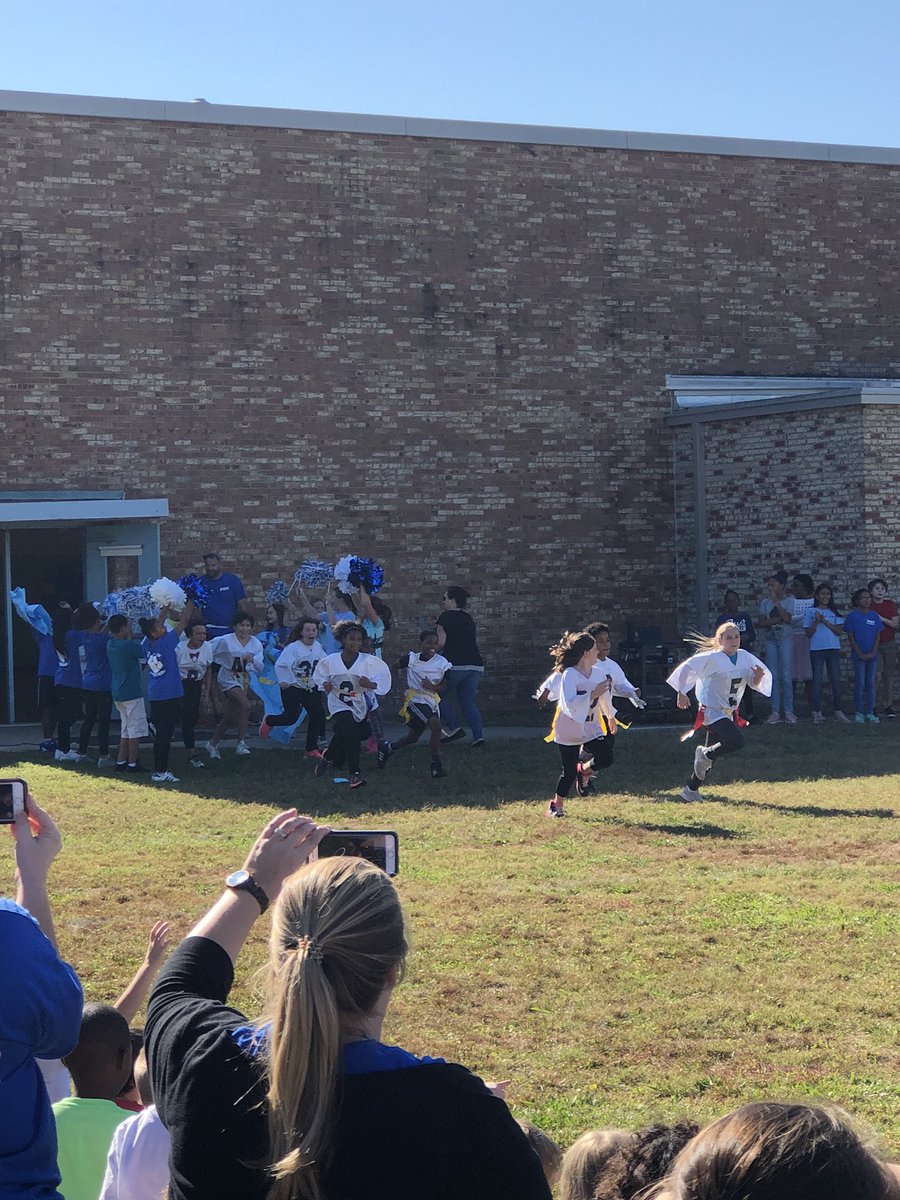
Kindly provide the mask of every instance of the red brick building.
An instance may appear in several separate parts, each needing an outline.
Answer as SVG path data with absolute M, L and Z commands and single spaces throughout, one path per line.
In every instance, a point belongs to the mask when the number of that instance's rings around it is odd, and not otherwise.
M 490 664 L 484 692 L 497 705 L 520 705 L 546 666 L 545 646 L 564 628 L 604 614 L 622 635 L 628 620 L 659 625 L 669 634 L 704 621 L 732 582 L 754 603 L 773 561 L 834 578 L 840 595 L 875 573 L 898 577 L 900 342 L 897 307 L 900 151 L 536 128 L 0 92 L 0 392 L 8 464 L 0 514 L 7 584 L 40 585 L 38 576 L 64 563 L 62 585 L 93 593 L 151 572 L 197 569 L 202 551 L 215 547 L 244 578 L 260 612 L 265 587 L 308 555 L 372 554 L 386 565 L 397 622 L 394 648 L 405 648 L 449 581 L 468 586 Z M 7 611 L 5 705 L 30 668 Z

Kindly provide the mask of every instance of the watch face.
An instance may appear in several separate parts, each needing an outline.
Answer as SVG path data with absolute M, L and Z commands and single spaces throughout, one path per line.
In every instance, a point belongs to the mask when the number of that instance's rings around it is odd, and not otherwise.
M 246 882 L 250 877 L 248 872 L 244 869 L 240 869 L 231 873 L 226 879 L 226 885 L 230 887 L 236 887 Z

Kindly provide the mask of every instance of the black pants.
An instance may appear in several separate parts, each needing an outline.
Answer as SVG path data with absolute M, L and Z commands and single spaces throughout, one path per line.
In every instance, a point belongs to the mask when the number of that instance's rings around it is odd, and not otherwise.
M 170 698 L 172 699 L 156 700 L 150 702 L 151 716 L 155 729 L 153 752 L 154 773 L 165 773 L 168 769 L 169 755 L 173 734 L 181 715 L 182 697 Z
M 63 685 L 56 685 L 56 697 L 58 722 L 57 739 L 58 749 L 67 754 L 71 749 L 71 726 L 80 718 L 82 711 L 82 690 Z
M 588 761 L 591 768 L 597 771 L 607 769 L 612 765 L 615 746 L 615 734 L 609 734 L 601 738 L 596 739 L 584 747 L 585 751 L 591 750 L 591 757 Z
M 555 794 L 562 798 L 567 797 L 577 777 L 577 767 L 581 751 L 581 747 L 577 745 L 571 746 L 557 743 L 562 763 L 562 772 L 557 782 Z M 603 738 L 598 738 L 584 744 L 584 749 L 598 765 L 608 766 L 612 759 L 612 748 L 607 748 L 602 745 L 609 739 Z M 607 763 L 601 760 L 608 754 Z
M 80 731 L 78 751 L 82 754 L 86 753 L 95 722 L 97 726 L 97 738 L 100 757 L 109 757 L 109 737 L 112 702 L 111 692 L 84 690 L 83 692 L 84 718 Z
M 367 720 L 360 722 L 356 721 L 352 713 L 348 711 L 337 713 L 333 718 L 334 732 L 324 756 L 327 761 L 337 768 L 343 767 L 345 762 L 351 774 L 359 773 L 360 766 L 361 743 L 371 735 L 371 728 Z
M 325 733 L 326 721 L 321 692 L 304 688 L 290 687 L 282 691 L 281 696 L 284 709 L 282 714 L 266 715 L 266 722 L 270 727 L 294 725 L 303 709 L 307 712 L 306 751 L 317 750 L 319 738 Z
M 718 743 L 718 747 L 710 752 L 709 757 L 712 762 L 725 755 L 736 752 L 742 748 L 745 740 L 742 731 L 734 721 L 727 718 L 723 718 L 705 727 L 706 733 L 705 745 L 710 746 Z M 698 790 L 702 782 L 692 773 L 689 785 L 692 790 Z
M 183 679 L 184 692 L 181 711 L 181 722 L 182 738 L 185 748 L 189 750 L 195 750 L 195 730 L 199 715 L 202 695 L 203 681 L 197 680 Z

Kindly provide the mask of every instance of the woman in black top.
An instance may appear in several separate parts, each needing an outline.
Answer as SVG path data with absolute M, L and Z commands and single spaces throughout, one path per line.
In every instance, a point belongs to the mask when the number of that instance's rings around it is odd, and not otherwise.
M 471 727 L 473 748 L 484 744 L 482 719 L 475 698 L 483 675 L 484 665 L 477 644 L 475 623 L 469 613 L 465 611 L 470 595 L 463 587 L 451 586 L 446 589 L 443 598 L 445 606 L 437 620 L 438 648 L 453 666 L 446 676 L 446 687 L 441 700 L 440 710 L 445 732 L 443 743 L 457 741 L 465 736 L 458 710 Z
M 504 1102 L 464 1068 L 436 1059 L 421 1059 L 380 1041 L 382 1023 L 394 988 L 403 972 L 407 950 L 402 910 L 392 882 L 381 870 L 359 858 L 329 858 L 302 866 L 328 830 L 289 810 L 272 819 L 258 838 L 241 871 L 229 877 L 225 893 L 170 958 L 151 996 L 146 1025 L 146 1042 L 154 1099 L 171 1137 L 171 1197 L 175 1200 L 551 1200 L 539 1161 Z M 263 1019 L 253 1024 L 227 1003 L 236 958 L 258 915 L 276 898 L 269 946 L 268 1003 Z

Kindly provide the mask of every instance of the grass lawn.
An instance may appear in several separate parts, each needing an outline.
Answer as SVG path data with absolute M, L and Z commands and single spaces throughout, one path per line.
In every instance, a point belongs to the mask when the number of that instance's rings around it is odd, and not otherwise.
M 898 1020 L 900 857 L 900 729 L 887 724 L 877 728 L 754 727 L 744 752 L 720 763 L 708 779 L 702 805 L 679 800 L 692 752 L 669 730 L 620 733 L 615 764 L 595 797 L 571 800 L 564 823 L 542 815 L 559 767 L 556 751 L 539 740 L 495 742 L 482 751 L 450 746 L 445 756 L 448 779 L 431 781 L 425 746 L 398 754 L 383 773 L 367 765 L 369 787 L 357 792 L 314 777 L 299 752 L 264 751 L 191 771 L 177 750 L 172 765 L 184 782 L 171 790 L 91 771 L 5 757 L 3 775 L 23 775 L 62 828 L 65 846 L 51 878 L 61 951 L 78 967 L 90 999 L 113 999 L 140 960 L 152 921 L 165 916 L 181 936 L 215 896 L 275 807 L 294 804 L 339 826 L 395 828 L 400 834 L 402 896 L 411 926 L 413 951 L 408 978 L 396 994 L 386 1033 L 388 1040 L 464 1063 L 489 1079 L 511 1078 L 510 1103 L 566 1144 L 586 1128 L 690 1115 L 701 1121 L 758 1096 L 833 1098 L 873 1125 L 900 1151 Z M 235 1000 L 254 1012 L 254 970 L 263 962 L 266 920 L 239 963 Z M 10 866 L 0 888 L 12 887 Z

